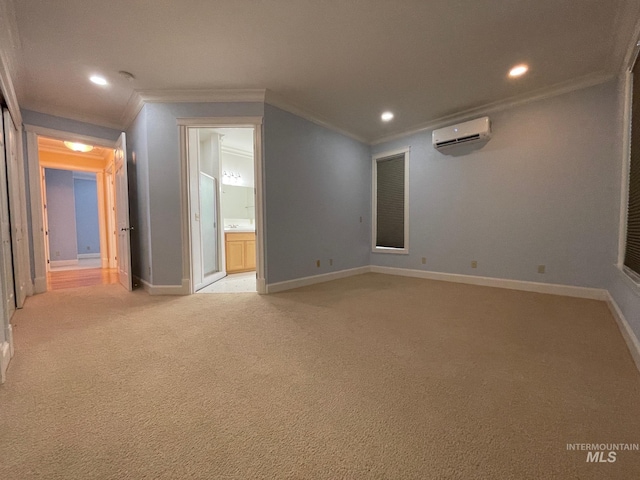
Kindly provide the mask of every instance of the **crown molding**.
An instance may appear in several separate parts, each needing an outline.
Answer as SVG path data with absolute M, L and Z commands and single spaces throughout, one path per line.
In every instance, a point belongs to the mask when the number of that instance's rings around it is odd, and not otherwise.
M 220 148 L 221 148 L 221 152 L 250 159 L 253 160 L 254 156 L 252 152 L 233 147 L 227 146 L 223 143 Z
M 611 38 L 612 43 L 611 50 L 613 53 L 611 57 L 612 61 L 612 69 L 621 73 L 631 68 L 640 48 L 638 47 L 637 43 L 640 38 L 640 4 L 635 0 L 626 0 L 626 4 L 624 8 L 619 8 L 615 21 L 614 34 Z M 626 35 L 631 30 L 631 41 Z
M 283 98 L 281 95 L 277 94 L 270 90 L 266 90 L 265 103 L 281 109 L 288 112 L 312 122 L 318 125 L 351 138 L 359 142 L 366 144 L 370 143 L 369 139 L 355 134 L 343 128 L 336 125 L 321 115 L 311 112 L 296 105 Z
M 265 98 L 265 89 L 196 89 L 190 90 L 168 89 L 166 90 L 138 90 L 136 92 L 144 103 L 220 103 L 243 102 L 264 102 Z
M 127 130 L 133 123 L 142 109 L 144 105 L 144 101 L 137 91 L 134 90 L 131 95 L 123 112 L 121 118 L 121 123 L 123 127 L 123 130 Z
M 386 135 L 369 143 L 375 145 L 403 138 L 418 133 L 431 130 L 470 119 L 473 117 L 493 113 L 549 98 L 604 83 L 615 78 L 615 74 L 591 74 L 569 81 L 560 83 L 531 92 L 490 103 L 438 118 L 424 123 L 407 130 Z
M 638 18 L 633 32 L 632 41 L 627 45 L 627 49 L 621 68 L 621 72 L 630 71 L 640 51 L 640 45 L 637 44 L 640 43 L 640 18 Z

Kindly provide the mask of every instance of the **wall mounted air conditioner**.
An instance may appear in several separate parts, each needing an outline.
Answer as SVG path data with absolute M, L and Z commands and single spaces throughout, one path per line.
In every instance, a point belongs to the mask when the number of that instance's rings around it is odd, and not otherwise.
M 432 138 L 434 149 L 443 150 L 454 146 L 490 140 L 491 136 L 491 127 L 489 117 L 484 117 L 450 126 L 432 131 Z

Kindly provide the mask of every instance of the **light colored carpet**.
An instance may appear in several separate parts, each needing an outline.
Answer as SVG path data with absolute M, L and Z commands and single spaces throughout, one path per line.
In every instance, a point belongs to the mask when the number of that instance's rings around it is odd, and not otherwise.
M 250 294 L 195 295 L 188 297 L 149 297 L 143 292 L 125 293 L 117 284 L 57 291 L 30 298 L 14 318 L 16 354 L 0 392 L 0 460 L 3 478 L 22 479 L 429 479 L 444 478 L 469 479 L 640 479 L 640 452 L 619 452 L 615 464 L 586 464 L 586 451 L 567 451 L 566 443 L 640 442 L 640 378 L 615 323 L 603 302 L 375 274 L 369 274 L 269 296 Z

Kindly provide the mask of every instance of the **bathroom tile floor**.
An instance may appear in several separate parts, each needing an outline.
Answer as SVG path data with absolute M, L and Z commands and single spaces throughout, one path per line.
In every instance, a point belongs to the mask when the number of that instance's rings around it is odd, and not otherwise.
M 222 279 L 198 291 L 197 293 L 256 293 L 256 271 L 242 273 L 230 274 Z

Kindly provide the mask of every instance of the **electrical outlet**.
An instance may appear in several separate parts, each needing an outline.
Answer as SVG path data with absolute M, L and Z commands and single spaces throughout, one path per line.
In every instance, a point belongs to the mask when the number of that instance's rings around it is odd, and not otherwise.
M 361 215 L 360 217 L 360 223 L 364 222 L 363 221 L 363 217 Z
M 317 260 L 316 262 L 316 266 L 319 267 L 320 267 L 320 260 Z
M 332 266 L 333 264 L 333 259 L 329 259 L 329 265 Z
M 90 251 L 90 246 L 87 246 L 86 249 L 88 251 Z
M 476 262 L 475 260 L 471 262 L 471 268 L 477 268 L 477 260 Z
M 538 265 L 538 269 L 537 270 L 539 274 L 544 274 L 546 270 L 546 269 L 545 265 Z
M 421 262 L 423 265 L 426 264 L 426 257 L 422 257 Z

